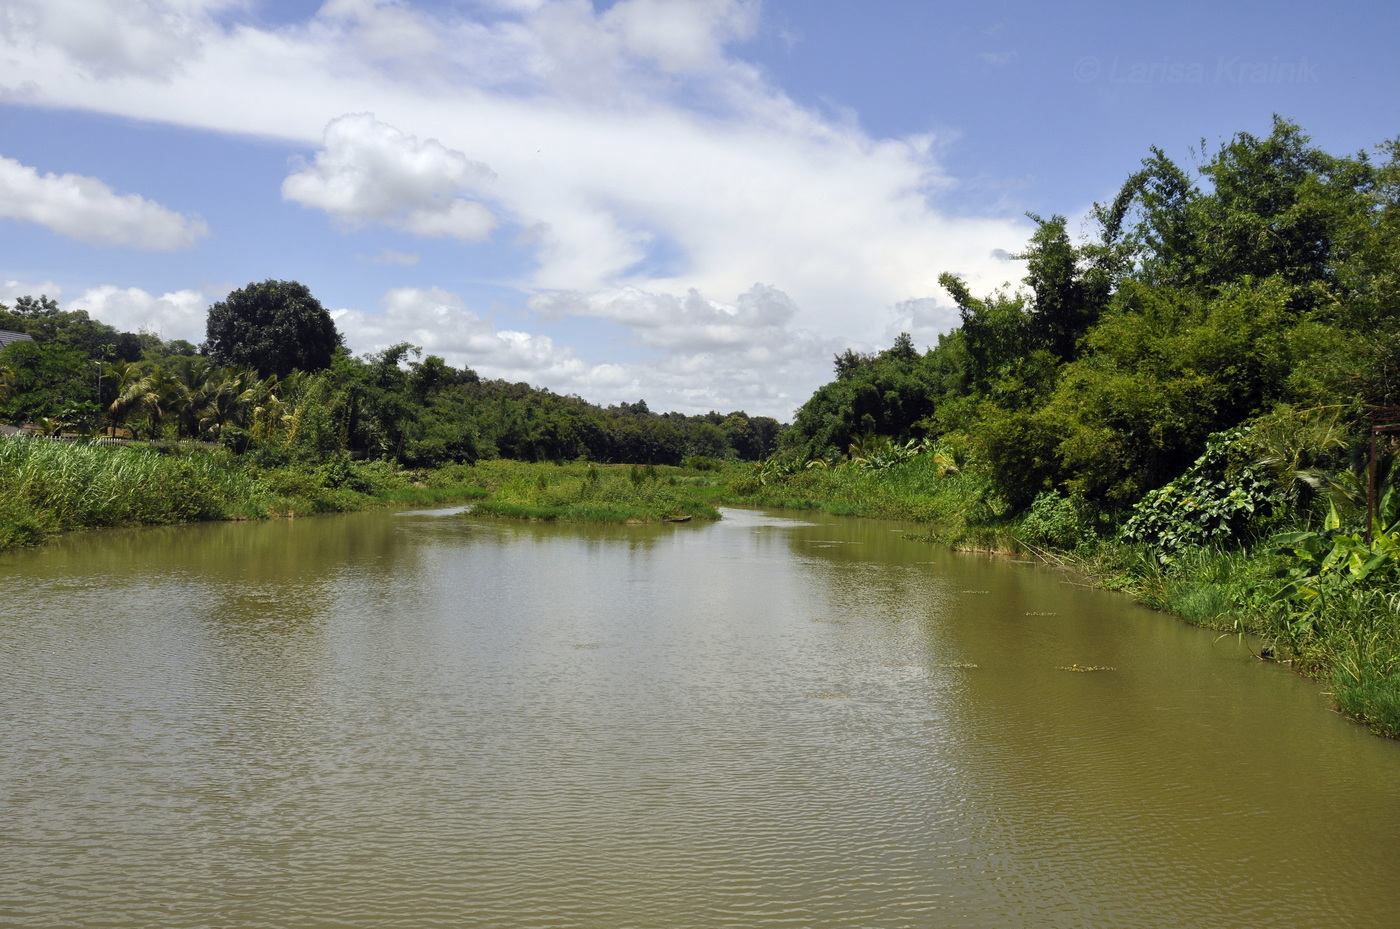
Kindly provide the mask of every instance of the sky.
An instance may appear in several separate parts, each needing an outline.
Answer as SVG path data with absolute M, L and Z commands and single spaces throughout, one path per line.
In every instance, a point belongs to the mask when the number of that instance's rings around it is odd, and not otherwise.
M 831 374 L 834 353 L 884 349 L 903 331 L 925 348 L 958 319 L 938 275 L 961 274 L 977 294 L 1019 285 L 1031 214 L 1067 216 L 1078 235 L 1094 202 L 1109 200 L 1155 145 L 1188 169 L 1236 133 L 1268 134 L 1274 113 L 1297 122 L 1327 152 L 1353 154 L 1400 135 L 1400 5 L 1375 2 L 1164 3 L 924 2 L 917 0 L 327 0 L 0 0 L 0 302 L 42 293 L 119 328 L 202 342 L 208 307 L 236 288 L 267 279 L 302 281 L 333 315 L 349 349 L 359 356 L 407 341 L 458 366 L 607 404 L 644 399 L 653 410 L 745 412 L 786 420 Z

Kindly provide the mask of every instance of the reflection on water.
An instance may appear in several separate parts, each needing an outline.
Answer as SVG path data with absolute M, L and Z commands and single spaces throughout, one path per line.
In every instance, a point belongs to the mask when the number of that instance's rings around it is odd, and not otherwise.
M 0 618 L 0 861 L 0 924 L 32 926 L 888 926 L 1390 926 L 1400 903 L 1393 867 L 1400 850 L 1400 748 L 1328 713 L 1318 687 L 1255 661 L 1237 646 L 1041 569 L 933 550 L 886 523 L 730 511 L 714 526 L 580 527 L 473 520 L 469 514 L 423 512 L 88 534 L 41 552 L 0 556 L 9 591 Z

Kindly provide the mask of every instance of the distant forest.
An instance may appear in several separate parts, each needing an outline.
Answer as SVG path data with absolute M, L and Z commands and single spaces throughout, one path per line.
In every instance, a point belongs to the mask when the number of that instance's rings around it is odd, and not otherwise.
M 0 328 L 32 336 L 0 350 L 0 422 L 31 425 L 48 434 L 104 432 L 143 439 L 180 439 L 216 442 L 272 466 L 344 452 L 356 457 L 388 459 L 413 468 L 498 458 L 532 461 L 590 460 L 602 463 L 678 464 L 687 459 L 757 460 L 774 453 L 782 426 L 776 420 L 739 411 L 691 416 L 651 411 L 644 400 L 605 407 L 521 383 L 482 379 L 469 368 L 457 369 L 405 342 L 361 359 L 344 350 L 328 314 L 301 284 L 271 280 L 247 286 L 210 308 L 210 338 L 201 348 L 181 339 L 168 342 L 148 333 L 120 332 L 79 310 L 63 311 L 48 297 L 20 297 L 13 306 L 0 305 Z

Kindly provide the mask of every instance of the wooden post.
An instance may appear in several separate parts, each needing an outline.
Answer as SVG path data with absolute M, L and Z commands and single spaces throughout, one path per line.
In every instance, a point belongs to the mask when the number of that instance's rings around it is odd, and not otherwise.
M 1365 541 L 1369 549 L 1373 542 L 1373 529 L 1376 513 L 1376 473 L 1377 469 L 1376 454 L 1377 423 L 1373 412 L 1370 433 L 1370 443 L 1368 465 L 1368 503 Z

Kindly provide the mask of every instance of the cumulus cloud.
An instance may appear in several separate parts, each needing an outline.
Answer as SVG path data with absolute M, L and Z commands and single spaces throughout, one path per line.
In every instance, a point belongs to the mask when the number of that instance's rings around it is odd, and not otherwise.
M 590 294 L 557 294 L 536 296 L 531 302 L 532 307 L 546 317 L 578 316 L 604 319 L 623 324 L 634 331 L 643 345 L 672 351 L 681 350 L 689 352 L 745 349 L 751 346 L 792 337 L 786 327 L 796 314 L 796 308 L 788 296 L 775 288 L 756 284 L 731 304 L 708 298 L 694 290 L 683 296 L 663 293 L 649 293 L 632 286 Z
M 281 188 L 284 199 L 322 210 L 351 226 L 374 221 L 418 235 L 433 237 L 448 236 L 470 241 L 484 240 L 496 225 L 495 217 L 482 203 L 461 197 L 494 179 L 491 169 L 432 139 L 422 141 L 376 119 L 372 114 L 360 113 L 335 118 L 324 130 L 324 146 L 312 163 L 286 178 Z
M 143 331 L 152 333 L 166 340 L 183 339 L 196 344 L 204 340 L 209 299 L 199 291 L 190 289 L 167 293 L 157 296 L 137 288 L 120 288 L 113 285 L 104 285 L 84 291 L 68 308 L 87 310 L 90 316 L 123 331 Z
M 557 346 L 549 336 L 499 328 L 467 307 L 459 296 L 439 288 L 405 288 L 392 289 L 381 298 L 382 312 L 374 313 L 348 309 L 333 311 L 337 326 L 352 349 L 362 353 L 378 352 L 405 340 L 420 347 L 427 354 L 437 354 L 453 365 L 473 368 L 485 376 L 548 386 L 567 393 L 609 386 L 625 379 L 621 367 L 611 364 L 585 365 L 571 348 Z
M 90 243 L 162 250 L 188 247 L 208 232 L 203 220 L 184 216 L 134 194 L 118 195 L 99 179 L 75 174 L 44 174 L 13 159 L 0 157 L 0 217 L 36 223 L 62 235 Z
M 893 309 L 893 317 L 884 332 L 885 340 L 881 348 L 889 346 L 900 332 L 908 333 L 920 349 L 936 345 L 940 335 L 948 332 L 960 323 L 958 310 L 933 298 L 918 298 L 898 302 Z

